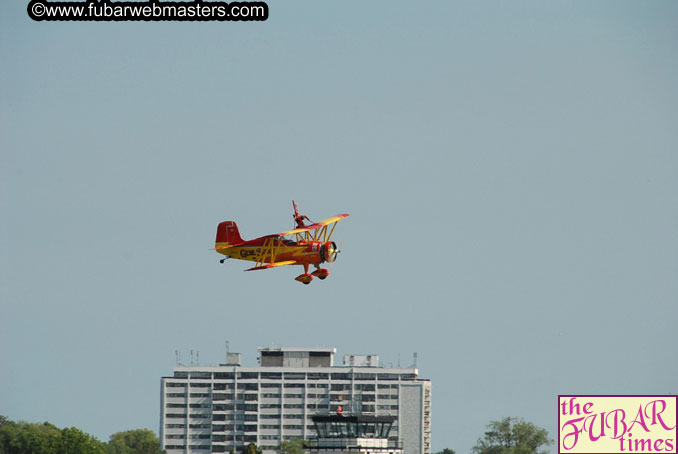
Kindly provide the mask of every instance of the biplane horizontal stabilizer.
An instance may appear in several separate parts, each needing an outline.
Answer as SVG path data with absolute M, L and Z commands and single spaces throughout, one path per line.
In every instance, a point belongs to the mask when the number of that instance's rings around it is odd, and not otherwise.
M 222 250 L 231 248 L 243 245 L 245 243 L 243 242 L 240 243 L 230 244 L 225 245 L 221 245 L 211 249 L 209 250 Z

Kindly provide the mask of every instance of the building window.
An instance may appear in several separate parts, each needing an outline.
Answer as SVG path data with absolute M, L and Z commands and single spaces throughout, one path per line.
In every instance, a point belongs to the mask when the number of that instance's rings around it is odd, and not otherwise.
M 238 376 L 239 379 L 256 379 L 259 377 L 259 373 L 257 372 L 240 372 Z
M 171 398 L 184 398 L 186 397 L 186 393 L 168 393 L 167 392 L 166 397 Z
M 303 394 L 297 394 L 287 393 L 283 395 L 285 396 L 283 397 L 288 398 L 302 398 L 303 396 Z
M 316 380 L 327 379 L 329 378 L 329 374 L 325 373 L 308 373 L 307 375 L 307 379 L 310 380 Z
M 218 372 L 213 376 L 217 379 L 229 379 L 233 380 L 235 378 L 235 374 L 232 372 Z
M 331 379 L 334 380 L 350 380 L 350 374 L 346 373 L 332 373 L 331 375 Z
M 397 374 L 378 374 L 378 379 L 381 380 L 397 380 L 399 379 L 399 375 Z
M 375 378 L 375 374 L 369 373 L 358 373 L 354 374 L 354 379 L 359 380 L 374 380 Z
M 193 379 L 211 379 L 212 377 L 212 373 L 210 372 L 191 372 L 190 374 L 190 378 Z
M 286 372 L 283 377 L 287 380 L 304 380 L 307 374 L 303 373 L 294 373 Z
M 369 391 L 375 391 L 375 385 L 373 384 L 356 384 L 355 387 L 356 390 Z
M 260 396 L 263 398 L 280 398 L 282 394 L 278 393 L 265 393 Z
M 275 379 L 279 380 L 282 379 L 282 373 L 262 372 L 261 371 L 260 378 L 263 379 Z

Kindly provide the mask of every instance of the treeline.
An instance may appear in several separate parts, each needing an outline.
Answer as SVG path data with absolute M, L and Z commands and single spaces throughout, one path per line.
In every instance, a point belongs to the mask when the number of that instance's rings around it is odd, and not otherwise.
M 152 431 L 145 429 L 132 430 L 113 434 L 110 438 L 109 442 L 105 443 L 76 428 L 60 429 L 49 423 L 37 423 L 15 422 L 0 415 L 0 454 L 166 454 L 160 447 L 159 440 Z M 547 447 L 553 443 L 548 437 L 547 431 L 519 418 L 508 417 L 498 421 L 490 422 L 484 437 L 478 439 L 478 443 L 472 449 L 472 454 L 548 454 Z M 281 454 L 305 454 L 307 439 L 284 440 L 278 447 L 277 451 Z M 262 454 L 262 448 L 251 443 L 244 446 L 238 454 Z M 454 450 L 447 448 L 434 454 L 455 454 Z M 236 454 L 234 450 L 229 454 Z
M 153 432 L 147 429 L 140 429 L 117 433 L 111 436 L 109 442 L 105 443 L 90 435 L 76 428 L 68 428 L 60 429 L 47 422 L 41 423 L 16 422 L 0 415 L 0 454 L 162 454 L 159 441 Z

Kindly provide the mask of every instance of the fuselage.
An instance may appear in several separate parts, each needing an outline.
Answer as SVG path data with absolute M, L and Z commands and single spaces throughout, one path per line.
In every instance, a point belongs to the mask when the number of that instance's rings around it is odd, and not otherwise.
M 267 263 L 290 261 L 294 261 L 301 265 L 305 264 L 312 265 L 316 265 L 327 261 L 327 255 L 323 249 L 324 243 L 320 241 L 300 241 L 298 242 L 277 238 L 259 239 L 247 241 L 240 245 L 220 250 L 219 247 L 228 243 L 216 243 L 217 252 L 234 259 Z

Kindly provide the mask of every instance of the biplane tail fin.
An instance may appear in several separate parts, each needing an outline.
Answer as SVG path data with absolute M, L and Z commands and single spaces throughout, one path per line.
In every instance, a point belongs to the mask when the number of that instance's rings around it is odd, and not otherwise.
M 216 245 L 219 246 L 231 245 L 243 243 L 244 241 L 241 237 L 236 222 L 232 221 L 224 221 L 219 224 L 217 228 L 216 239 Z

